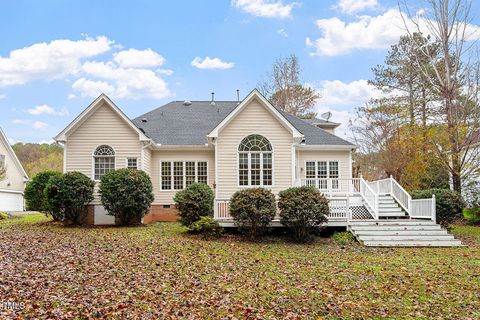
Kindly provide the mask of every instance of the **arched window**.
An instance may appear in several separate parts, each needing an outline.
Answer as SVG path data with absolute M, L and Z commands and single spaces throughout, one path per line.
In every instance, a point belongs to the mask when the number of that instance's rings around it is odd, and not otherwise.
M 273 183 L 273 169 L 272 146 L 268 139 L 261 135 L 253 134 L 244 138 L 239 145 L 238 150 L 238 180 L 240 186 L 271 186 Z
M 100 180 L 103 175 L 111 171 L 115 170 L 115 152 L 113 148 L 107 145 L 102 145 L 97 147 L 94 153 L 94 180 Z

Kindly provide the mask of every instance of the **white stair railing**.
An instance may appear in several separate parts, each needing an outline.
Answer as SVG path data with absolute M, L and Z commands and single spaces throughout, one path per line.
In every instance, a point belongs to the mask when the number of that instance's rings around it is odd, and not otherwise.
M 403 208 L 406 212 L 406 213 L 410 214 L 411 202 L 412 200 L 410 194 L 392 177 L 390 177 L 391 185 L 391 194 Z
M 367 205 L 367 209 L 369 210 L 372 215 L 374 219 L 378 219 L 378 193 L 374 192 L 370 185 L 362 178 L 360 178 L 360 193 L 362 197 Z
M 418 218 L 429 219 L 436 222 L 436 199 L 434 194 L 432 198 L 422 199 L 415 199 L 411 200 L 410 217 L 414 218 Z

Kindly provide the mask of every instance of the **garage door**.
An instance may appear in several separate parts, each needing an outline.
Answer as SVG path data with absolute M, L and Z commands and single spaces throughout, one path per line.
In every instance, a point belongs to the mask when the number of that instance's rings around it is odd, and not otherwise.
M 23 201 L 23 196 L 21 193 L 9 191 L 4 191 L 0 190 L 0 211 L 22 211 L 24 210 Z

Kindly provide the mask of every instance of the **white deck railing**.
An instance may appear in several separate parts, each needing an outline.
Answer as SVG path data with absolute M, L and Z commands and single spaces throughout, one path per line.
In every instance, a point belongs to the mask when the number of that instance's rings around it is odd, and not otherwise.
M 411 200 L 410 217 L 415 218 L 424 218 L 432 220 L 436 223 L 436 199 L 434 194 L 432 198 L 426 199 L 415 199 Z
M 351 211 L 350 203 L 351 197 L 361 197 L 366 208 L 370 213 L 374 219 L 378 219 L 380 215 L 379 208 L 379 201 L 380 195 L 391 195 L 411 218 L 418 218 L 436 220 L 435 201 L 435 197 L 428 199 L 421 199 L 413 200 L 408 192 L 394 179 L 390 178 L 374 181 L 367 181 L 362 178 L 314 179 L 301 179 L 297 181 L 296 185 L 305 186 L 314 186 L 329 199 L 330 213 L 328 219 L 346 219 L 347 221 L 351 219 Z M 232 219 L 229 208 L 229 199 L 215 199 L 214 208 L 214 215 L 215 219 L 224 220 Z

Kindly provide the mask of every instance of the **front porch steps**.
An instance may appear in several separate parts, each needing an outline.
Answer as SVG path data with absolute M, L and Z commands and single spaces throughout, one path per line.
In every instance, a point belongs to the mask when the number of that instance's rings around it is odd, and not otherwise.
M 350 221 L 348 227 L 357 240 L 366 246 L 379 247 L 447 247 L 462 246 L 462 243 L 451 235 L 439 225 L 431 221 L 412 219 L 400 219 L 396 220 L 372 220 Z

